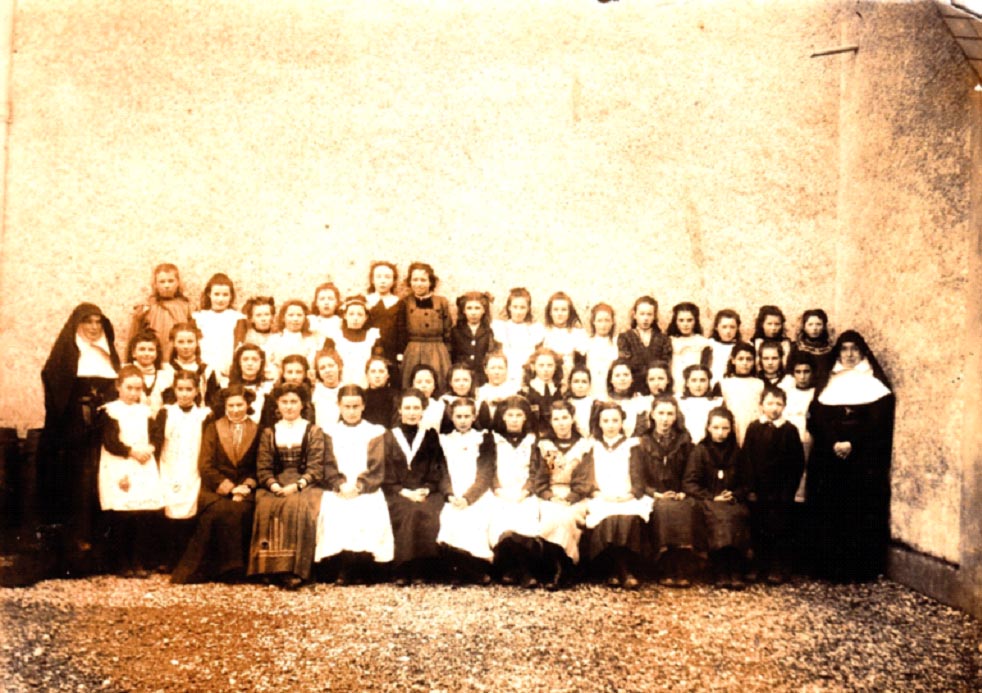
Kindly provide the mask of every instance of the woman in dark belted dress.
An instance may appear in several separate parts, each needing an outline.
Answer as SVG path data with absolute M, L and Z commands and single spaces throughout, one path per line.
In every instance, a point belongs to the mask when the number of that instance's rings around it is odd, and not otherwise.
M 404 390 L 412 385 L 412 371 L 417 364 L 425 364 L 434 368 L 438 378 L 436 393 L 446 389 L 446 382 L 451 363 L 448 346 L 452 327 L 452 319 L 448 299 L 433 293 L 438 281 L 431 265 L 414 261 L 407 272 L 410 293 L 405 300 L 407 342 L 403 356 L 402 369 Z

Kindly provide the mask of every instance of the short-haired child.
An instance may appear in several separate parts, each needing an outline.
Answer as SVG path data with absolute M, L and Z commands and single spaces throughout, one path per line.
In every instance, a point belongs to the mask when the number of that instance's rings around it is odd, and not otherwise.
M 172 327 L 178 323 L 188 322 L 192 319 L 190 302 L 184 295 L 178 267 L 171 263 L 161 263 L 154 267 L 152 273 L 152 293 L 147 302 L 134 307 L 130 330 L 130 337 L 144 330 L 150 330 L 156 335 L 162 347 L 161 357 L 165 363 L 170 357 L 170 347 L 168 336 Z
M 781 382 L 780 387 L 787 394 L 787 404 L 784 411 L 784 418 L 794 425 L 798 431 L 803 447 L 806 469 L 813 442 L 811 434 L 807 428 L 808 412 L 815 395 L 815 383 L 816 361 L 811 353 L 799 351 L 792 354 L 788 362 L 788 373 Z M 804 503 L 806 499 L 806 480 L 807 470 L 802 475 L 795 497 L 796 503 Z

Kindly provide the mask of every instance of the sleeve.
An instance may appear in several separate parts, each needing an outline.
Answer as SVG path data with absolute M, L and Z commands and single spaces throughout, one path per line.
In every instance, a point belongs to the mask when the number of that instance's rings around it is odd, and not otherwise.
M 408 342 L 408 323 L 407 314 L 408 308 L 406 302 L 402 300 L 400 307 L 395 316 L 392 327 L 392 336 L 390 342 L 396 353 L 394 355 L 398 361 L 400 360 Z
M 465 492 L 463 497 L 471 504 L 475 502 L 482 496 L 491 489 L 496 471 L 496 447 L 491 433 L 485 433 L 480 444 L 477 466 L 477 473 L 474 484 Z
M 697 500 L 708 500 L 713 497 L 705 487 L 703 479 L 705 462 L 704 454 L 698 446 L 692 449 L 687 462 L 683 478 L 683 492 Z
M 616 341 L 618 352 L 618 358 L 629 360 L 632 364 L 634 362 L 633 355 L 629 338 L 628 332 L 623 332 L 618 335 Z
M 214 425 L 209 425 L 203 433 L 199 451 L 198 466 L 203 488 L 214 492 L 227 478 L 214 466 L 219 447 L 217 431 Z
M 356 484 L 359 494 L 365 494 L 373 493 L 381 487 L 384 480 L 385 470 L 384 436 L 380 435 L 368 442 L 368 468 L 358 476 Z
M 551 479 L 552 475 L 549 462 L 542 453 L 537 444 L 534 454 L 538 459 L 533 487 L 534 494 L 544 500 L 551 500 L 554 495 L 551 488 Z
M 325 451 L 329 450 L 331 454 L 325 454 L 322 477 L 319 482 L 322 487 L 330 491 L 338 491 L 347 478 L 339 471 L 336 457 L 333 453 L 333 443 L 330 435 L 322 431 L 325 439 Z
M 449 486 L 449 476 L 447 471 L 445 458 L 442 448 L 439 443 L 438 434 L 433 429 L 428 429 L 425 433 L 427 437 L 423 444 L 427 449 L 428 464 L 420 485 L 428 488 L 431 493 L 444 493 Z
M 268 489 L 276 480 L 274 473 L 273 428 L 264 428 L 261 433 L 256 465 L 257 473 L 257 480 L 260 486 Z
M 121 433 L 118 421 L 103 411 L 102 416 L 103 420 L 102 425 L 102 444 L 106 451 L 113 455 L 124 458 L 129 457 L 131 448 L 123 444 L 120 437 Z
M 529 465 L 529 474 L 523 486 L 523 490 L 530 495 L 534 495 L 535 483 L 541 460 L 539 455 L 537 446 L 533 444 L 530 454 Z
M 333 448 L 330 440 L 318 426 L 311 424 L 306 434 L 307 439 L 306 466 L 305 473 L 300 477 L 306 479 L 308 485 L 318 484 L 323 480 L 325 471 L 325 464 L 329 456 L 332 463 L 336 463 L 333 453 Z
M 796 427 L 789 422 L 784 425 L 790 429 L 787 435 L 787 455 L 785 467 L 787 471 L 786 486 L 787 497 L 792 499 L 796 491 L 805 468 L 804 450 L 801 442 L 801 438 Z
M 639 445 L 634 445 L 630 451 L 629 467 L 629 471 L 631 483 L 631 491 L 633 496 L 638 499 L 645 495 L 646 489 L 643 456 Z
M 734 465 L 735 471 L 731 491 L 736 500 L 742 503 L 746 502 L 748 494 L 752 488 L 751 481 L 752 468 L 748 461 L 744 452 L 741 448 L 737 448 L 735 454 Z
M 652 452 L 647 437 L 642 437 L 632 454 L 632 461 L 631 470 L 633 487 L 634 463 L 634 456 L 637 456 L 644 494 L 652 497 L 657 492 L 656 481 L 652 472 Z
M 149 437 L 150 443 L 154 446 L 157 459 L 159 459 L 162 452 L 165 440 L 166 424 L 168 416 L 168 410 L 162 407 L 157 413 L 155 417 L 151 419 L 151 425 L 149 433 Z
M 453 325 L 452 314 L 449 302 L 445 297 L 441 297 L 441 311 L 440 311 L 443 324 L 443 339 L 444 343 L 449 343 L 451 339 L 451 332 Z
M 570 503 L 575 503 L 580 500 L 592 497 L 598 489 L 594 477 L 594 461 L 593 452 L 590 451 L 585 454 L 580 462 L 574 469 L 571 476 L 570 485 L 570 493 L 567 497 Z
M 659 333 L 661 340 L 659 359 L 671 364 L 673 355 L 673 350 L 670 338 L 666 335 Z
M 236 347 L 244 342 L 248 327 L 247 319 L 243 317 L 236 322 L 233 331 L 233 345 Z
M 403 466 L 398 458 L 401 454 L 401 452 L 395 443 L 391 433 L 387 433 L 382 436 L 383 452 L 382 450 L 384 469 L 382 488 L 383 492 L 388 496 L 397 495 L 404 487 L 403 479 L 401 473 Z

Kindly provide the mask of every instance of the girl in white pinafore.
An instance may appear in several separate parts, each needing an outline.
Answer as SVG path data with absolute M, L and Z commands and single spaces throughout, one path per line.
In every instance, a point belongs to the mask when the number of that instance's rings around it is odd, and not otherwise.
M 381 488 L 385 470 L 384 450 L 382 437 L 385 432 L 383 427 L 363 420 L 365 396 L 363 388 L 357 385 L 344 385 L 337 391 L 341 420 L 329 430 L 337 466 L 326 462 L 324 483 L 327 489 L 322 496 L 317 524 L 317 536 L 314 561 L 341 554 L 342 562 L 338 582 L 342 584 L 350 579 L 355 566 L 352 554 L 367 553 L 378 563 L 393 561 L 394 542 L 387 504 Z

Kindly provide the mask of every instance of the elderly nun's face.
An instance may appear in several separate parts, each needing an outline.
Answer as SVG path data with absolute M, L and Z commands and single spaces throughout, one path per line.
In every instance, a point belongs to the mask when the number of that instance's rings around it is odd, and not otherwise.
M 839 360 L 842 365 L 847 368 L 853 368 L 859 364 L 863 358 L 863 354 L 861 349 L 857 343 L 848 341 L 842 343 L 840 351 Z

